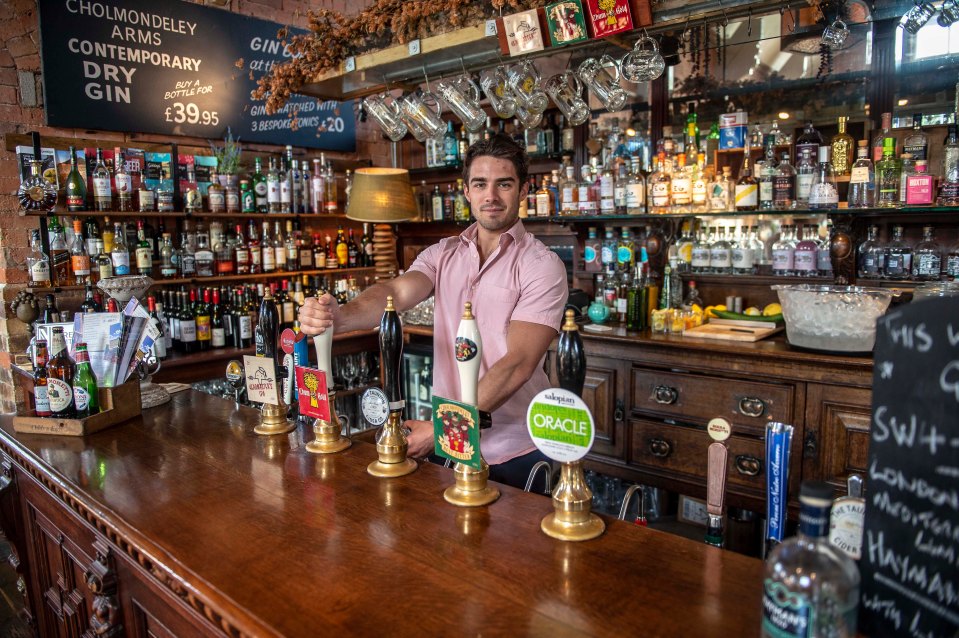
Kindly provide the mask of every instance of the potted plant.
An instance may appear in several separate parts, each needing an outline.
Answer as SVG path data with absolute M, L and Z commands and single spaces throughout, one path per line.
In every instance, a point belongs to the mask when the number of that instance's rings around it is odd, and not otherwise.
M 233 139 L 231 129 L 228 127 L 227 135 L 222 146 L 217 146 L 212 143 L 210 144 L 213 154 L 217 160 L 217 169 L 220 181 L 223 186 L 236 186 L 239 170 L 240 156 L 242 152 L 242 148 L 239 142 L 239 138 Z

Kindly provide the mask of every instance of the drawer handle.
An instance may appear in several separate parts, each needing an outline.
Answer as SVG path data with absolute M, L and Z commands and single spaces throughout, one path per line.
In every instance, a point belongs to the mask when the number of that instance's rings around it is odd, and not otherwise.
M 667 458 L 671 453 L 671 444 L 666 440 L 659 438 L 654 438 L 649 440 L 649 450 L 652 455 L 659 458 Z
M 754 456 L 746 455 L 737 455 L 735 461 L 736 468 L 739 473 L 746 476 L 758 476 L 762 469 L 762 461 Z
M 744 415 L 749 417 L 758 418 L 764 414 L 766 409 L 766 404 L 762 399 L 749 397 L 742 397 L 739 402 L 739 411 Z
M 663 385 L 655 386 L 654 393 L 654 398 L 657 403 L 668 405 L 673 404 L 678 400 L 678 391 L 674 388 Z

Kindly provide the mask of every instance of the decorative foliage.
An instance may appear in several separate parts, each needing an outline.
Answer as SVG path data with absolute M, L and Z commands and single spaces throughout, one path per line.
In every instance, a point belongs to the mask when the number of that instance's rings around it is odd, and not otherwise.
M 294 56 L 290 61 L 275 65 L 260 79 L 253 93 L 254 99 L 266 100 L 266 111 L 271 114 L 280 110 L 294 94 L 313 78 L 335 67 L 347 57 L 369 50 L 409 41 L 480 23 L 504 11 L 512 12 L 544 6 L 548 0 L 376 0 L 368 7 L 352 18 L 328 9 L 311 9 L 308 13 L 309 33 L 292 35 L 284 27 L 276 35 Z M 243 68 L 244 60 L 237 60 L 237 68 Z
M 233 139 L 231 129 L 228 126 L 228 132 L 224 140 L 223 146 L 219 147 L 210 142 L 211 149 L 217 160 L 217 169 L 219 173 L 226 174 L 237 174 L 239 167 L 239 163 L 242 147 L 239 143 L 239 138 Z

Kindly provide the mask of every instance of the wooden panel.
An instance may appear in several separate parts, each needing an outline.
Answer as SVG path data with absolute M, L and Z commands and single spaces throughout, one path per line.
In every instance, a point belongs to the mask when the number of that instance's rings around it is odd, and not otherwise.
M 632 390 L 631 404 L 634 413 L 655 415 L 704 426 L 713 417 L 723 417 L 729 420 L 738 431 L 747 431 L 756 435 L 763 435 L 766 421 L 793 422 L 793 386 L 784 384 L 780 385 L 683 373 L 677 373 L 638 368 L 633 368 L 631 384 Z
M 866 478 L 871 417 L 871 391 L 855 388 L 809 384 L 806 415 L 807 431 L 814 436 L 818 454 L 804 461 L 804 475 L 833 484 L 843 494 L 846 490 L 846 482 L 849 475 L 856 474 Z
M 623 364 L 614 360 L 598 358 L 588 360 L 587 371 L 582 398 L 589 407 L 594 418 L 595 428 L 595 438 L 590 456 L 604 456 L 625 461 L 626 444 L 624 435 L 625 423 L 625 411 L 623 403 L 621 387 L 623 383 Z

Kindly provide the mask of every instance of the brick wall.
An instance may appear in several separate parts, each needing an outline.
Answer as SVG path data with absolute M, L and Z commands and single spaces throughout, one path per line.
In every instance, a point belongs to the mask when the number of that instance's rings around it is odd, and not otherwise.
M 27 326 L 10 316 L 9 303 L 26 284 L 25 261 L 28 251 L 28 230 L 39 226 L 36 218 L 20 217 L 14 195 L 20 182 L 15 154 L 7 150 L 6 135 L 23 134 L 36 130 L 46 137 L 95 139 L 133 146 L 172 140 L 167 136 L 136 135 L 136 144 L 128 133 L 64 129 L 45 126 L 39 48 L 38 8 L 35 0 L 4 0 L 0 5 L 0 104 L 0 135 L 5 139 L 0 149 L 0 298 L 3 302 L 0 308 L 0 412 L 9 413 L 15 410 L 15 396 L 10 364 L 14 353 L 23 352 L 29 339 Z M 306 26 L 305 12 L 309 8 L 329 8 L 352 15 L 370 4 L 370 0 L 206 0 L 206 4 L 243 14 L 302 27 Z M 371 159 L 375 165 L 389 165 L 389 148 L 373 123 L 357 123 L 357 152 L 352 155 L 330 155 L 346 159 Z M 193 138 L 177 138 L 182 145 L 207 146 L 207 141 Z M 252 150 L 276 150 L 266 146 L 251 146 Z

